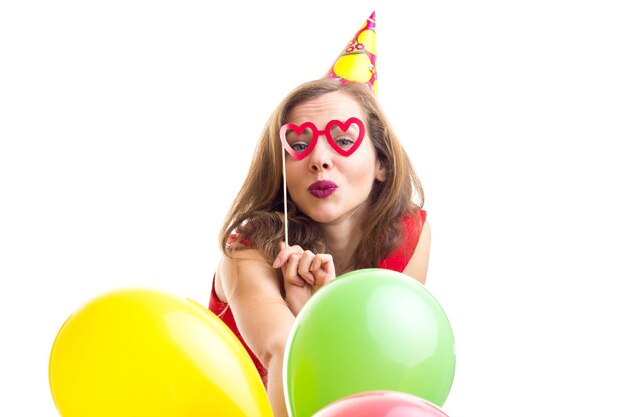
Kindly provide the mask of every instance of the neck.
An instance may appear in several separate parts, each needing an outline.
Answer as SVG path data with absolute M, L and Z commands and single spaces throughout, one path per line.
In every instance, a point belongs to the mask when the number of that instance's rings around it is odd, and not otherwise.
M 355 256 L 356 249 L 361 241 L 362 231 L 362 223 L 365 219 L 368 210 L 364 203 L 343 218 L 330 224 L 326 224 L 322 225 L 322 231 L 327 249 L 327 252 L 333 255 L 337 276 L 354 269 Z

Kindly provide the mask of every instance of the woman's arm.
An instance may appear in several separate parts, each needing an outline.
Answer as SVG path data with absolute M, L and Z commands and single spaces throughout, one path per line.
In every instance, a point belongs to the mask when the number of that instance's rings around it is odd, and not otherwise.
M 429 223 L 426 220 L 423 225 L 420 237 L 416 248 L 403 273 L 414 278 L 423 284 L 425 284 L 428 266 L 431 238 L 431 231 Z
M 282 279 L 281 272 L 268 264 L 259 252 L 253 249 L 234 251 L 232 257 L 224 256 L 217 271 L 216 277 L 220 282 L 226 300 L 231 308 L 239 330 L 247 344 L 268 371 L 268 396 L 275 417 L 287 417 L 282 384 L 282 365 L 286 341 L 294 321 L 294 316 L 281 296 L 280 283 Z

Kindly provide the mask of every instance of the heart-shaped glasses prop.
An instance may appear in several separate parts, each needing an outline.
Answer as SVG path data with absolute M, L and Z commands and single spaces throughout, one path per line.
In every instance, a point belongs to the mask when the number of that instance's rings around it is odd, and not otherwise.
M 331 147 L 342 156 L 347 157 L 356 151 L 362 142 L 365 134 L 365 130 L 363 122 L 359 119 L 355 117 L 351 117 L 344 122 L 337 120 L 330 120 L 323 131 L 319 131 L 313 123 L 309 122 L 305 122 L 299 126 L 291 123 L 284 124 L 281 128 L 279 134 L 284 149 L 293 157 L 297 160 L 301 160 L 307 157 L 313 150 L 317 143 L 319 135 L 323 133 Z M 285 231 L 285 245 L 289 247 L 288 237 L 287 196 L 285 158 L 285 152 L 282 152 L 283 176 L 284 225 Z
M 324 130 L 319 131 L 313 123 L 309 122 L 305 122 L 299 126 L 289 123 L 283 125 L 279 132 L 281 141 L 286 151 L 293 157 L 298 160 L 304 159 L 312 152 L 316 145 L 320 134 L 324 134 L 331 147 L 339 154 L 345 157 L 349 156 L 356 151 L 362 142 L 365 134 L 365 130 L 363 122 L 354 116 L 343 122 L 336 120 L 329 121 Z

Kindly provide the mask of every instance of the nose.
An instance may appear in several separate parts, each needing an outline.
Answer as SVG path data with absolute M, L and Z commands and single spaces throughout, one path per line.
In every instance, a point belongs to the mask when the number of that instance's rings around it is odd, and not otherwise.
M 313 172 L 318 172 L 331 169 L 334 165 L 334 160 L 335 154 L 329 144 L 325 141 L 320 140 L 317 143 L 310 156 L 309 161 L 309 170 Z

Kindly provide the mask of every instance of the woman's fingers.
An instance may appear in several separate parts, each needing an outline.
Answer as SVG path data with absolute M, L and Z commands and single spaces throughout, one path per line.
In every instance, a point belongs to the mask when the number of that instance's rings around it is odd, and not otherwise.
M 308 284 L 313 285 L 315 284 L 315 277 L 311 271 L 311 267 L 312 263 L 316 257 L 311 251 L 308 250 L 303 252 L 299 261 L 297 272 Z
M 311 272 L 315 278 L 315 282 L 316 286 L 320 287 L 335 278 L 335 274 L 334 263 L 331 255 L 325 254 L 317 254 L 311 264 Z
M 283 276 L 286 285 L 291 284 L 300 287 L 304 286 L 307 282 L 298 275 L 297 269 L 300 262 L 301 254 L 304 252 L 301 247 L 297 245 L 291 246 L 286 246 L 284 242 L 280 242 L 279 247 L 280 250 L 272 266 L 275 268 L 282 268 Z
M 280 250 L 273 264 L 273 268 L 281 268 L 282 270 L 285 283 L 301 287 L 307 284 L 317 287 L 320 287 L 335 278 L 335 273 L 333 259 L 331 255 L 327 254 L 315 254 L 309 250 L 305 251 L 298 245 L 290 246 L 286 246 L 284 242 L 280 242 L 279 247 Z
M 303 287 L 306 283 L 304 279 L 298 274 L 298 268 L 301 259 L 301 255 L 296 253 L 292 253 L 289 257 L 286 263 L 282 266 L 283 277 L 286 283 L 286 284 L 290 284 L 295 285 L 299 287 Z
M 279 245 L 280 250 L 272 266 L 275 268 L 281 268 L 289 259 L 291 255 L 296 254 L 300 254 L 305 251 L 298 245 L 290 246 L 286 247 L 284 242 L 280 242 L 280 247 Z

